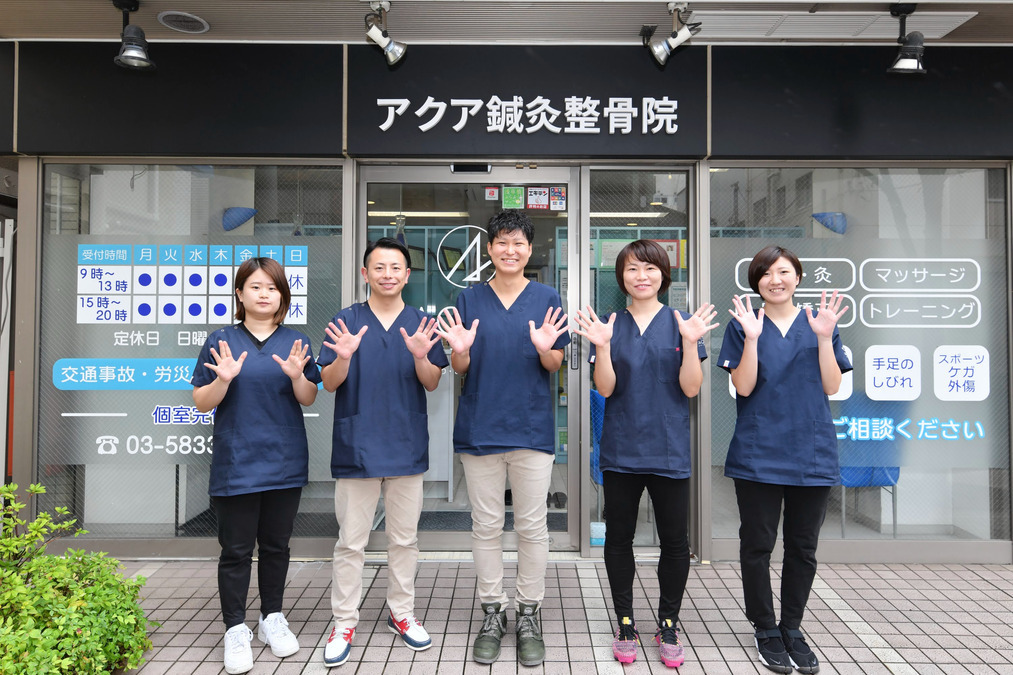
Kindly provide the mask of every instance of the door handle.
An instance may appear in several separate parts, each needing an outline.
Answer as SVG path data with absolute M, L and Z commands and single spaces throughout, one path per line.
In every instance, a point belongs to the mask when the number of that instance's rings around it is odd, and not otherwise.
M 581 338 L 575 335 L 574 338 L 571 342 L 570 349 L 570 368 L 573 370 L 579 370 L 580 365 L 579 363 L 581 352 Z

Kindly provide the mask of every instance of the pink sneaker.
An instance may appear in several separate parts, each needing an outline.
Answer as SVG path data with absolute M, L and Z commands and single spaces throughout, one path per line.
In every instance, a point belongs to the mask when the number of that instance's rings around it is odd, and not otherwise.
M 614 658 L 621 663 L 625 664 L 632 663 L 636 660 L 639 641 L 639 635 L 632 620 L 628 617 L 623 617 L 616 631 L 612 646 Z
M 684 648 L 679 639 L 678 634 L 672 619 L 665 619 L 660 623 L 659 628 L 655 636 L 655 641 L 659 646 L 661 661 L 668 667 L 678 668 L 683 665 L 685 659 L 684 652 Z

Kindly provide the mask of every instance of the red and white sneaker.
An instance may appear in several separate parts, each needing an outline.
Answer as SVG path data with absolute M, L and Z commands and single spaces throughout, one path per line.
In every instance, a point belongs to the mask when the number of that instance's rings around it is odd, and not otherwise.
M 352 640 L 355 632 L 355 627 L 342 628 L 339 624 L 335 624 L 325 646 L 324 655 L 324 662 L 326 667 L 331 667 L 340 666 L 348 660 L 350 653 Z
M 430 636 L 413 614 L 400 621 L 396 621 L 392 613 L 388 617 L 387 624 L 389 630 L 401 637 L 407 647 L 416 651 L 422 651 L 432 647 L 432 642 Z

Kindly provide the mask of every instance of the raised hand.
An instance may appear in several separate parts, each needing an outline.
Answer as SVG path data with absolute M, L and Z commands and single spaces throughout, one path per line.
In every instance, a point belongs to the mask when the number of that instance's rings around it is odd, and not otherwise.
M 205 363 L 204 365 L 213 371 L 220 380 L 227 383 L 232 381 L 240 372 L 244 361 L 247 355 L 246 350 L 241 354 L 238 359 L 233 359 L 231 351 L 226 341 L 220 339 L 217 352 L 212 346 L 210 352 L 215 361 L 215 364 Z
M 339 318 L 337 327 L 333 322 L 330 322 L 325 330 L 326 335 L 333 341 L 331 342 L 324 341 L 323 346 L 328 348 L 335 352 L 338 358 L 348 361 L 357 350 L 363 335 L 367 330 L 369 326 L 364 326 L 355 334 L 350 333 L 343 321 Z
M 302 339 L 297 339 L 293 344 L 288 358 L 284 360 L 275 353 L 271 356 L 281 367 L 284 373 L 292 380 L 297 380 L 302 376 L 304 369 L 310 358 L 308 355 L 309 345 L 302 346 Z
M 469 351 L 474 342 L 479 322 L 476 318 L 470 328 L 465 328 L 456 307 L 448 307 L 441 311 L 438 317 L 438 328 L 436 332 L 439 336 L 447 340 L 453 352 L 460 354 Z
M 689 345 L 698 341 L 708 333 L 718 327 L 718 323 L 712 323 L 717 314 L 713 304 L 704 304 L 687 319 L 683 319 L 679 311 L 674 311 L 678 326 L 684 345 Z
M 615 312 L 611 315 L 607 323 L 603 323 L 593 310 L 588 304 L 586 316 L 582 311 L 578 310 L 577 314 L 576 321 L 578 327 L 573 329 L 573 332 L 586 338 L 597 347 L 602 347 L 610 342 L 613 335 L 614 325 L 616 317 Z
M 733 303 L 734 309 L 728 311 L 742 327 L 746 339 L 757 339 L 762 332 L 763 326 L 764 310 L 760 308 L 758 315 L 754 315 L 751 306 L 751 300 L 749 295 L 744 295 L 745 299 L 744 304 L 740 296 L 733 296 Z
M 542 325 L 536 329 L 534 321 L 529 321 L 530 340 L 539 354 L 547 353 L 552 349 L 558 337 L 568 330 L 566 322 L 567 314 L 560 315 L 562 308 L 558 307 L 554 310 L 549 307 Z
M 416 332 L 410 336 L 408 334 L 404 327 L 400 327 L 401 334 L 410 353 L 417 359 L 423 359 L 427 358 L 429 352 L 435 343 L 439 341 L 440 336 L 436 334 L 436 319 L 429 319 L 423 318 Z
M 834 329 L 838 321 L 848 309 L 847 305 L 841 308 L 843 297 L 838 295 L 838 291 L 834 290 L 829 301 L 827 300 L 826 289 L 822 293 L 818 313 L 814 316 L 810 306 L 805 309 L 810 327 L 818 337 L 827 338 L 832 338 Z

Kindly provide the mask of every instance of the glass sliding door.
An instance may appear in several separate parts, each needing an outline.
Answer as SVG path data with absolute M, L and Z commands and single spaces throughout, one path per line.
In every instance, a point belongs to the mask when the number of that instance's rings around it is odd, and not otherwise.
M 647 239 L 657 241 L 669 254 L 672 282 L 661 301 L 674 309 L 690 310 L 690 278 L 689 253 L 691 213 L 690 173 L 688 169 L 590 169 L 588 176 L 589 253 L 585 272 L 589 294 L 586 301 L 602 319 L 627 307 L 628 299 L 618 283 L 615 272 L 616 256 L 625 245 L 634 240 Z M 586 366 L 589 415 L 587 447 L 591 457 L 589 469 L 584 480 L 588 486 L 586 506 L 589 522 L 587 542 L 581 544 L 586 555 L 600 555 L 604 544 L 605 527 L 603 513 L 602 475 L 598 467 L 597 437 L 600 433 L 604 414 L 604 399 L 595 391 L 590 367 Z M 658 541 L 650 499 L 645 491 L 641 498 L 634 546 L 658 546 Z M 694 449 L 694 472 L 699 463 Z M 697 542 L 691 542 L 692 550 L 698 550 Z M 583 360 L 587 360 L 586 339 Z
M 411 254 L 411 273 L 404 294 L 405 302 L 432 315 L 455 304 L 458 295 L 468 286 L 488 281 L 495 272 L 487 253 L 485 227 L 491 216 L 504 209 L 521 209 L 534 221 L 535 237 L 525 277 L 558 289 L 566 312 L 570 311 L 567 256 L 571 229 L 576 222 L 575 182 L 568 168 L 521 169 L 497 166 L 488 173 L 454 174 L 449 167 L 365 167 L 360 170 L 359 211 L 365 237 L 358 247 L 361 252 L 366 241 L 385 236 L 403 239 Z M 448 367 L 438 388 L 429 394 L 430 467 L 425 476 L 425 501 L 419 527 L 420 547 L 429 550 L 470 550 L 471 513 L 464 473 L 458 456 L 453 451 L 453 428 L 461 379 Z M 572 497 L 576 500 L 575 454 L 570 453 L 572 435 L 578 428 L 579 406 L 568 405 L 575 376 L 568 351 L 561 370 L 549 379 L 554 410 L 555 461 L 551 486 L 546 496 L 552 549 L 575 548 L 576 513 L 570 507 Z M 384 517 L 382 501 L 376 516 L 376 530 L 382 530 Z M 359 287 L 355 299 L 366 300 L 366 288 Z M 511 531 L 512 513 L 508 504 L 506 530 Z M 509 548 L 513 544 L 511 532 L 504 541 Z M 379 537 L 370 546 L 379 545 Z

